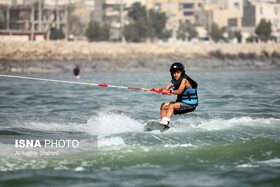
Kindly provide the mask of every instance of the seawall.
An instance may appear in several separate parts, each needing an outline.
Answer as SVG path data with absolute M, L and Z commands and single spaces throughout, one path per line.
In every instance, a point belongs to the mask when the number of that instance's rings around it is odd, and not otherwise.
M 71 70 L 75 64 L 79 64 L 84 71 L 132 71 L 147 70 L 152 68 L 156 70 L 164 70 L 174 61 L 181 61 L 190 69 L 233 69 L 256 68 L 266 69 L 269 68 L 280 68 L 280 44 L 273 43 L 247 44 L 195 44 L 191 45 L 185 44 L 165 44 L 143 43 L 130 43 L 124 44 L 120 43 L 94 42 L 96 43 L 80 42 L 52 41 L 44 42 L 22 42 L 0 41 L 0 71 L 5 72 L 59 72 Z

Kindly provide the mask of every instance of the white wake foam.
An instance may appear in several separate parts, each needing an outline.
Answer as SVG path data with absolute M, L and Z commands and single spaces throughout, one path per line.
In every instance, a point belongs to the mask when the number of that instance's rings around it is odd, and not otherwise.
M 124 140 L 120 137 L 102 137 L 104 136 L 98 138 L 98 147 L 104 147 L 119 146 L 125 145 L 125 144 Z
M 59 123 L 51 122 L 53 123 L 35 122 L 19 122 L 14 124 L 10 126 L 10 128 L 20 128 L 42 131 L 51 131 L 80 132 L 84 132 L 92 135 L 105 136 L 121 133 L 130 132 L 143 132 L 143 130 L 145 123 L 134 119 L 128 116 L 123 113 L 118 113 L 113 110 L 101 110 L 97 115 L 93 115 L 86 123 Z M 206 120 L 202 118 L 195 118 L 191 119 L 181 118 L 171 120 L 171 128 L 167 131 L 165 133 L 181 132 L 188 131 L 192 128 L 197 129 L 210 131 L 226 129 L 234 127 L 242 126 L 265 127 L 280 128 L 280 119 L 270 118 L 264 119 L 266 118 L 239 117 L 228 119 L 217 118 Z M 0 129 L 7 129 L 8 127 L 0 127 Z
M 175 131 L 184 130 L 191 128 L 199 129 L 203 130 L 212 131 L 226 129 L 234 127 L 241 126 L 268 127 L 266 126 L 275 127 L 279 127 L 280 119 L 268 118 L 267 119 L 263 118 L 242 117 L 234 117 L 236 118 L 226 119 L 216 118 L 208 120 L 200 119 L 181 119 L 183 118 L 174 121 L 174 123 L 172 123 L 172 127 L 175 128 Z
M 105 136 L 113 134 L 128 132 L 142 132 L 144 127 L 144 123 L 142 123 L 124 114 L 119 114 L 113 111 L 107 110 L 103 110 L 105 111 L 101 111 L 96 115 L 92 116 L 86 123 L 57 123 L 53 122 L 49 123 L 45 122 L 36 122 L 32 121 L 28 122 L 17 122 L 9 126 L 8 128 L 20 128 L 33 130 L 38 131 L 51 131 L 74 132 L 85 132 L 92 135 L 96 135 Z M 7 129 L 7 127 L 0 127 L 0 129 Z
M 88 128 L 88 133 L 95 135 L 104 136 L 120 133 L 129 132 L 142 132 L 143 130 L 144 124 L 141 123 L 129 117 L 124 114 L 117 114 L 113 112 L 109 111 L 103 111 L 97 114 L 97 116 L 93 116 L 92 118 L 88 120 L 87 124 Z
M 110 109 L 100 111 L 97 115 L 92 116 L 87 122 L 83 124 L 73 123 L 57 123 L 31 122 L 17 123 L 12 125 L 11 128 L 18 128 L 29 129 L 37 131 L 42 131 L 51 132 L 55 131 L 66 132 L 80 132 L 98 136 L 98 147 L 104 147 L 113 146 L 126 145 L 122 137 L 116 134 L 130 132 L 142 132 L 145 124 L 138 121 L 122 113 L 118 113 L 111 109 Z M 114 137 L 107 137 L 111 135 L 114 135 Z
M 245 164 L 239 165 L 236 166 L 238 167 L 256 167 L 265 166 L 276 167 L 280 167 L 280 159 L 276 158 L 273 159 L 261 161 L 257 161 Z

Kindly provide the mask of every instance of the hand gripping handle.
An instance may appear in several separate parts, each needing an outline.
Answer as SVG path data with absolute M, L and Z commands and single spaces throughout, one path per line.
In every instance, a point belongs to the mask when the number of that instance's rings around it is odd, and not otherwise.
M 165 94 L 170 96 L 172 94 L 169 92 L 158 91 L 153 88 L 148 91 L 150 91 L 158 93 Z

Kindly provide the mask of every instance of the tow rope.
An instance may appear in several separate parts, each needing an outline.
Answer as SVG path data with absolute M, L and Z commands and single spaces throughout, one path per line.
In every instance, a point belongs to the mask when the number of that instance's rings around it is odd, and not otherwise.
M 159 93 L 169 95 L 171 95 L 172 94 L 168 92 L 158 91 L 153 88 L 152 89 L 140 88 L 129 87 L 119 86 L 103 84 L 89 83 L 80 82 L 68 81 L 60 80 L 48 79 L 32 77 L 17 76 L 11 75 L 4 75 L 0 74 L 0 77 L 13 78 L 22 79 L 31 80 L 42 81 L 55 82 L 59 83 L 74 84 L 87 85 L 91 86 L 106 87 L 116 88 L 127 89 L 138 90 L 143 91 L 147 91 Z

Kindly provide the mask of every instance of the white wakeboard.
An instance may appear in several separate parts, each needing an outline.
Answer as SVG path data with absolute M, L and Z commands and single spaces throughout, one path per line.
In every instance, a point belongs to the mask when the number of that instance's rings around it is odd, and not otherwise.
M 170 128 L 169 126 L 160 124 L 158 121 L 152 120 L 153 121 L 149 121 L 146 125 L 145 124 L 144 131 L 149 131 L 160 130 L 160 132 L 163 132 L 169 129 Z

